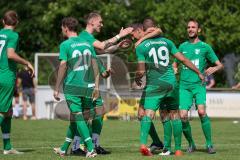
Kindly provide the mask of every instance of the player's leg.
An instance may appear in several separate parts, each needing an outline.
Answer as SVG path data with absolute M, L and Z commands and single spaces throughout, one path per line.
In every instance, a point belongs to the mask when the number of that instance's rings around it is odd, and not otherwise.
M 94 119 L 92 121 L 92 137 L 95 147 L 95 151 L 96 149 L 97 154 L 109 154 L 112 153 L 106 150 L 102 147 L 100 145 L 100 137 L 103 125 L 103 117 L 105 113 L 105 107 L 103 103 L 103 101 L 101 97 L 101 96 L 94 102 L 95 110 L 95 114 L 96 112 Z
M 22 107 L 23 115 L 23 119 L 26 120 L 27 120 L 27 105 L 28 93 L 28 89 L 23 89 L 22 92 L 22 98 L 23 102 L 22 100 L 23 109 Z
M 191 107 L 192 103 L 193 95 L 191 91 L 187 89 L 183 88 L 180 87 L 179 94 L 179 103 L 180 103 L 179 107 L 180 113 L 180 117 L 182 121 L 183 133 L 185 137 L 189 144 L 189 146 L 187 150 L 187 152 L 191 153 L 192 152 L 196 149 L 194 141 L 192 135 L 190 123 L 188 117 L 188 112 Z
M 213 148 L 212 138 L 211 135 L 211 123 L 209 118 L 206 112 L 206 90 L 205 86 L 200 86 L 199 84 L 194 90 L 194 91 L 196 95 L 196 102 L 198 109 L 198 113 L 201 120 L 201 124 L 204 135 L 206 140 L 206 144 L 207 150 L 209 154 L 213 154 L 216 153 L 214 149 Z
M 171 145 L 172 131 L 172 127 L 170 119 L 169 112 L 168 110 L 162 108 L 160 112 L 160 115 L 163 126 L 164 132 L 164 147 L 162 153 L 159 154 L 161 155 L 170 155 L 171 153 Z
M 155 111 L 151 109 L 145 109 L 145 114 L 141 120 L 140 138 L 140 145 L 141 143 L 140 152 L 143 154 L 141 155 L 150 156 L 152 155 L 150 151 L 147 147 L 147 141 L 149 132 L 151 127 L 152 122 L 152 118 L 153 119 L 155 115 Z
M 60 148 L 55 148 L 54 151 L 61 156 L 64 156 L 67 152 L 70 145 L 75 134 L 76 128 L 76 123 L 74 122 L 70 122 L 70 124 L 67 130 L 66 137 L 64 142 Z
M 159 137 L 157 133 L 153 122 L 152 121 L 150 129 L 149 134 L 151 137 L 153 142 L 152 143 L 150 146 L 150 151 L 153 152 L 157 150 L 159 150 L 163 148 L 163 144 Z M 145 113 L 144 108 L 141 104 L 141 101 L 138 109 L 138 118 L 141 122 L 141 120 Z
M 32 109 L 32 115 L 31 119 L 34 120 L 36 120 L 36 113 L 35 109 L 36 111 L 35 106 L 35 92 L 34 88 L 32 88 L 30 89 L 31 93 L 29 96 L 29 101 L 31 105 Z
M 166 105 L 168 110 L 170 110 L 170 117 L 173 129 L 173 133 L 175 144 L 175 154 L 176 156 L 180 156 L 183 155 L 181 146 L 182 138 L 182 123 L 180 118 L 179 107 L 179 89 L 177 85 L 176 85 L 173 91 L 169 93 L 168 97 L 166 98 L 165 99 L 165 105 Z
M 180 118 L 179 111 L 178 109 L 174 110 L 170 110 L 170 116 L 173 129 L 173 133 L 175 144 L 175 155 L 177 156 L 181 156 L 182 154 L 181 141 L 182 143 L 182 123 Z
M 1 98 L 0 105 L 0 121 L 2 133 L 3 141 L 3 154 L 20 154 L 23 152 L 18 152 L 17 150 L 13 149 L 11 143 L 10 139 L 11 129 L 12 109 L 12 104 L 14 89 L 14 84 L 1 84 L 1 81 L 0 83 L 0 100 Z

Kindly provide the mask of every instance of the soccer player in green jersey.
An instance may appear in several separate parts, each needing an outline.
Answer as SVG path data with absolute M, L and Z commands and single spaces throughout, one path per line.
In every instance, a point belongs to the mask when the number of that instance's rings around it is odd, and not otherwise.
M 69 17 L 62 20 L 62 32 L 68 39 L 61 43 L 60 48 L 60 56 L 59 54 L 60 63 L 54 96 L 56 100 L 59 100 L 59 93 L 61 81 L 64 79 L 63 86 L 63 92 L 69 108 L 73 119 L 70 120 L 70 124 L 67 133 L 66 139 L 63 145 L 59 148 L 54 148 L 55 153 L 60 154 L 58 155 L 63 156 L 67 153 L 68 148 L 71 143 L 76 131 L 81 136 L 85 143 L 87 148 L 87 152 L 86 157 L 95 157 L 96 155 L 93 144 L 92 139 L 90 135 L 89 130 L 84 118 L 83 113 L 85 107 L 92 108 L 92 94 L 95 93 L 92 89 L 94 85 L 96 89 L 99 82 L 96 82 L 94 76 L 96 76 L 97 71 L 94 70 L 96 62 L 93 62 L 95 56 L 93 46 L 86 41 L 77 35 L 78 22 L 75 18 Z
M 16 53 L 18 46 L 19 36 L 14 30 L 18 23 L 18 17 L 16 11 L 8 11 L 4 14 L 3 21 L 4 28 L 0 30 L 0 100 L 1 98 L 0 105 L 0 123 L 2 132 L 3 142 L 3 154 L 21 154 L 17 150 L 13 149 L 10 140 L 11 123 L 12 113 L 12 103 L 14 90 L 16 79 L 16 62 L 24 65 L 28 68 L 31 73 L 31 76 L 34 76 L 34 71 L 33 67 L 30 62 L 18 56 Z
M 180 95 L 180 114 L 182 121 L 183 128 L 183 132 L 189 144 L 188 152 L 192 152 L 196 149 L 195 144 L 192 137 L 191 128 L 190 124 L 188 120 L 188 112 L 192 105 L 193 99 L 194 98 L 196 102 L 197 107 L 199 116 L 201 120 L 202 128 L 206 141 L 207 150 L 210 155 L 215 153 L 213 146 L 211 136 L 211 126 L 209 118 L 206 112 L 206 85 L 202 83 L 197 74 L 192 71 L 187 67 L 183 66 L 180 73 L 180 89 L 179 93 Z M 200 71 L 203 74 L 210 75 L 217 71 L 222 69 L 223 67 L 210 45 L 202 41 L 198 38 L 198 34 L 201 30 L 199 24 L 196 20 L 192 19 L 188 22 L 187 28 L 189 40 L 183 43 L 179 47 L 179 51 L 183 53 Z M 210 67 L 205 70 L 207 60 L 216 65 L 214 67 Z M 174 68 L 177 68 L 177 62 L 173 63 Z
M 156 35 L 159 36 L 159 33 L 162 33 L 161 29 L 156 27 L 156 23 L 155 22 L 152 18 L 148 17 L 150 18 L 145 18 L 143 22 L 144 36 L 139 39 L 135 44 L 135 46 L 138 46 L 143 41 L 149 38 L 151 38 Z M 152 153 L 156 152 L 158 150 L 163 149 L 163 144 L 159 137 L 157 133 L 153 121 L 150 128 L 149 134 L 152 139 L 153 142 L 151 144 L 149 148 Z M 138 113 L 138 118 L 141 122 L 141 120 L 144 115 L 144 107 L 140 105 L 139 104 Z M 152 30 L 152 28 L 155 28 L 155 30 Z M 157 31 L 159 32 L 155 33 L 157 29 Z
M 196 72 L 200 79 L 204 80 L 203 76 L 197 68 L 177 50 L 173 42 L 165 38 L 161 37 L 157 37 L 143 41 L 136 49 L 136 53 L 138 61 L 138 64 L 135 81 L 140 87 L 142 83 L 141 79 L 146 72 L 146 85 L 143 92 L 140 104 L 145 108 L 145 114 L 141 120 L 141 126 L 140 143 L 141 141 L 140 151 L 143 155 L 147 156 L 151 156 L 152 154 L 146 146 L 147 142 L 147 139 L 153 118 L 156 110 L 161 109 L 161 116 L 164 129 L 164 151 L 161 155 L 169 155 L 171 151 L 171 143 L 172 129 L 173 133 L 175 142 L 175 155 L 182 155 L 181 148 L 181 142 L 182 124 L 179 116 L 178 109 L 178 92 L 176 80 L 173 70 L 172 66 L 169 60 L 171 54 L 195 72 Z M 133 38 L 139 39 L 144 36 L 143 26 L 140 24 L 134 24 L 132 34 Z
M 102 42 L 96 39 L 93 35 L 94 32 L 98 33 L 100 32 L 103 25 L 102 18 L 100 14 L 96 12 L 90 12 L 86 18 L 86 28 L 79 35 L 79 36 L 87 41 L 92 45 L 93 45 L 98 54 L 109 53 L 111 53 L 117 50 L 119 46 L 117 44 L 113 47 L 111 46 L 123 37 L 129 34 L 132 30 L 131 28 L 122 29 L 119 34 L 114 37 L 107 40 L 103 41 Z M 99 143 L 100 135 L 102 130 L 103 122 L 103 116 L 105 109 L 103 104 L 103 100 L 100 95 L 99 98 L 96 100 L 94 102 L 95 109 L 98 116 L 95 117 L 92 121 L 92 137 L 95 147 L 96 152 L 99 154 L 109 154 L 110 152 L 101 147 Z M 72 147 L 72 153 L 77 153 L 78 150 L 79 152 L 79 145 L 80 138 L 75 136 L 73 144 L 77 144 Z M 100 72 L 102 72 L 107 69 L 103 68 L 105 67 L 100 67 Z M 109 74 L 109 71 L 107 70 L 106 74 Z

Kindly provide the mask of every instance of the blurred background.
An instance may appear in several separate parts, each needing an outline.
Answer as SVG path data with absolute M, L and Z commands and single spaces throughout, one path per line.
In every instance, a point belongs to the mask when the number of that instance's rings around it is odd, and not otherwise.
M 219 58 L 225 66 L 224 71 L 216 73 L 209 80 L 214 79 L 214 84 L 210 87 L 207 97 L 207 104 L 211 106 L 210 116 L 219 115 L 223 117 L 239 117 L 240 113 L 238 98 L 240 85 L 237 85 L 240 80 L 240 47 L 239 43 L 240 31 L 240 1 L 236 0 L 216 0 L 212 1 L 206 0 L 147 0 L 68 0 L 0 0 L 0 15 L 4 15 L 4 12 L 11 9 L 17 11 L 20 19 L 20 22 L 16 29 L 20 36 L 19 54 L 23 57 L 28 59 L 34 64 L 37 69 L 36 82 L 36 114 L 37 118 L 53 118 L 55 114 L 51 115 L 48 105 L 52 106 L 54 111 L 54 102 L 52 96 L 52 91 L 49 85 L 49 78 L 56 69 L 58 63 L 57 58 L 57 54 L 59 50 L 59 44 L 64 40 L 61 33 L 61 21 L 63 17 L 72 16 L 77 18 L 82 26 L 79 30 L 80 32 L 84 27 L 84 16 L 93 11 L 98 11 L 102 15 L 104 26 L 99 34 L 95 35 L 98 40 L 105 40 L 119 33 L 120 27 L 125 27 L 134 22 L 142 22 L 144 18 L 151 17 L 156 21 L 158 25 L 164 32 L 164 36 L 170 39 L 178 46 L 187 39 L 186 23 L 189 18 L 196 18 L 200 23 L 202 28 L 201 39 L 211 45 Z M 109 101 L 106 105 L 111 108 L 110 104 L 115 101 L 113 106 L 118 106 L 123 110 L 120 114 L 124 115 L 133 110 L 133 116 L 135 113 L 138 105 L 139 95 L 134 93 L 129 95 L 125 95 L 126 90 L 118 95 L 112 93 L 121 88 L 115 87 L 109 96 L 114 98 L 107 98 Z M 132 69 L 132 62 L 136 62 L 136 59 L 133 48 L 123 52 L 127 53 L 119 56 L 128 69 Z M 101 83 L 106 86 L 103 90 L 110 93 L 113 88 L 110 86 L 114 83 L 112 79 Z M 106 55 L 102 57 L 106 65 L 112 65 L 113 60 Z M 127 70 L 120 73 L 124 75 L 129 74 Z M 125 86 L 129 85 L 126 75 L 126 81 Z M 227 110 L 232 113 L 222 112 Z M 130 109 L 125 110 L 128 106 Z

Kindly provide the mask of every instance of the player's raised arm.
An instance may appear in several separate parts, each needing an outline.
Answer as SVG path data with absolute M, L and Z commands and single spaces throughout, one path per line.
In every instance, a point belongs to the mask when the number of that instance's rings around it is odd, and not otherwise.
M 145 32 L 145 35 L 141 38 L 135 43 L 135 47 L 136 47 L 142 42 L 147 39 L 153 38 L 158 36 L 162 34 L 162 32 L 161 28 L 156 27 L 156 25 L 155 21 L 151 18 L 146 18 L 143 22 L 143 28 Z
M 185 57 L 182 53 L 178 52 L 179 53 L 174 54 L 174 57 L 178 59 L 180 61 L 186 66 L 198 74 L 199 78 L 203 81 L 201 82 L 204 82 L 204 77 L 201 73 L 192 62 Z
M 119 40 L 132 32 L 132 28 L 130 27 L 124 29 L 122 28 L 119 33 L 119 34 L 107 40 L 103 41 L 96 40 L 93 44 L 94 47 L 101 50 L 104 50 L 108 48 L 114 44 Z M 99 52 L 97 53 L 101 53 L 103 52 Z

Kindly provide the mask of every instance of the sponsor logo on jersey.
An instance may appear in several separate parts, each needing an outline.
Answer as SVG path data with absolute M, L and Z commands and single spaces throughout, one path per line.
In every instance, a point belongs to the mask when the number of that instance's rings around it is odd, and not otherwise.
M 200 53 L 200 49 L 195 49 L 195 54 L 199 55 L 198 54 Z

